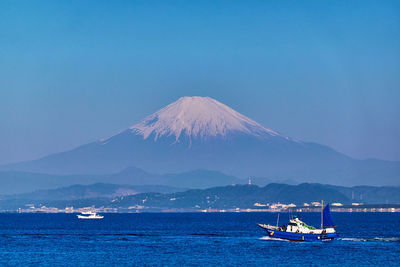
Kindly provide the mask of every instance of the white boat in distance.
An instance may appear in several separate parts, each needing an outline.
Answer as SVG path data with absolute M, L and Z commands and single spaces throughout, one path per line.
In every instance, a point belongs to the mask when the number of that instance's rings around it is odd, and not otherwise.
M 82 212 L 82 215 L 77 215 L 78 219 L 102 219 L 105 217 L 101 215 L 91 211 L 87 212 Z M 84 216 L 87 215 L 89 216 Z

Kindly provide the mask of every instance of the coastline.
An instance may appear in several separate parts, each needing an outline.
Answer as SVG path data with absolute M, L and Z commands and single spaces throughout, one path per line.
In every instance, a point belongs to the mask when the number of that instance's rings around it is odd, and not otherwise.
M 320 212 L 320 207 L 301 207 L 282 209 L 245 208 L 215 209 L 211 208 L 205 209 L 166 209 L 154 207 L 128 208 L 117 208 L 95 207 L 91 207 L 79 208 L 75 209 L 71 207 L 60 209 L 52 207 L 44 207 L 32 209 L 33 208 L 13 210 L 0 210 L 0 213 L 19 213 L 23 214 L 40 213 L 49 213 L 47 214 L 56 213 L 75 214 L 87 211 L 94 211 L 100 213 L 117 213 L 121 214 L 128 213 L 247 213 L 251 212 L 280 213 L 316 213 Z M 355 206 L 349 205 L 344 205 L 340 207 L 331 207 L 331 212 L 338 213 L 387 213 L 400 212 L 400 204 L 367 204 Z

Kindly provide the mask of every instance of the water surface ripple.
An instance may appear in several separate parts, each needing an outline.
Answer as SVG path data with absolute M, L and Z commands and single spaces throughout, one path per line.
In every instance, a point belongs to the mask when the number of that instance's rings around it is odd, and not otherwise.
M 338 227 L 339 236 L 335 241 L 308 243 L 285 242 L 264 236 L 264 231 L 255 224 L 258 222 L 275 224 L 277 214 L 265 213 L 145 213 L 142 214 L 105 214 L 104 220 L 78 220 L 74 214 L 0 214 L 0 265 L 53 265 L 71 266 L 94 265 L 161 265 L 166 266 L 187 265 L 191 266 L 196 265 L 258 266 L 263 265 L 285 266 L 290 265 L 335 265 L 342 266 L 357 265 L 391 266 L 398 265 L 400 261 L 400 213 L 332 213 Z M 316 212 L 299 214 L 307 223 L 318 226 L 320 215 Z M 281 223 L 287 223 L 289 214 L 280 214 Z

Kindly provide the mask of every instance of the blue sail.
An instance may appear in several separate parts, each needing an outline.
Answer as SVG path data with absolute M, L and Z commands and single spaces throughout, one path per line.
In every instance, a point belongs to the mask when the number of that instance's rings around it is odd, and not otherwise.
M 323 210 L 323 228 L 330 227 L 331 227 L 335 226 L 334 222 L 331 216 L 330 209 L 330 207 L 328 203 L 325 208 Z

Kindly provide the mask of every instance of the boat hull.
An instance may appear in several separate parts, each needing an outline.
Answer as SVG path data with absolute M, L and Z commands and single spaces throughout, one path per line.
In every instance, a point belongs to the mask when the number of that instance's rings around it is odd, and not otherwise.
M 281 231 L 264 228 L 269 236 L 275 238 L 277 238 L 292 241 L 307 242 L 316 241 L 326 241 L 334 239 L 337 235 L 336 233 L 316 234 L 296 233 Z
M 104 217 L 105 216 L 100 216 L 94 217 L 84 216 L 78 215 L 76 216 L 80 219 L 103 219 Z

